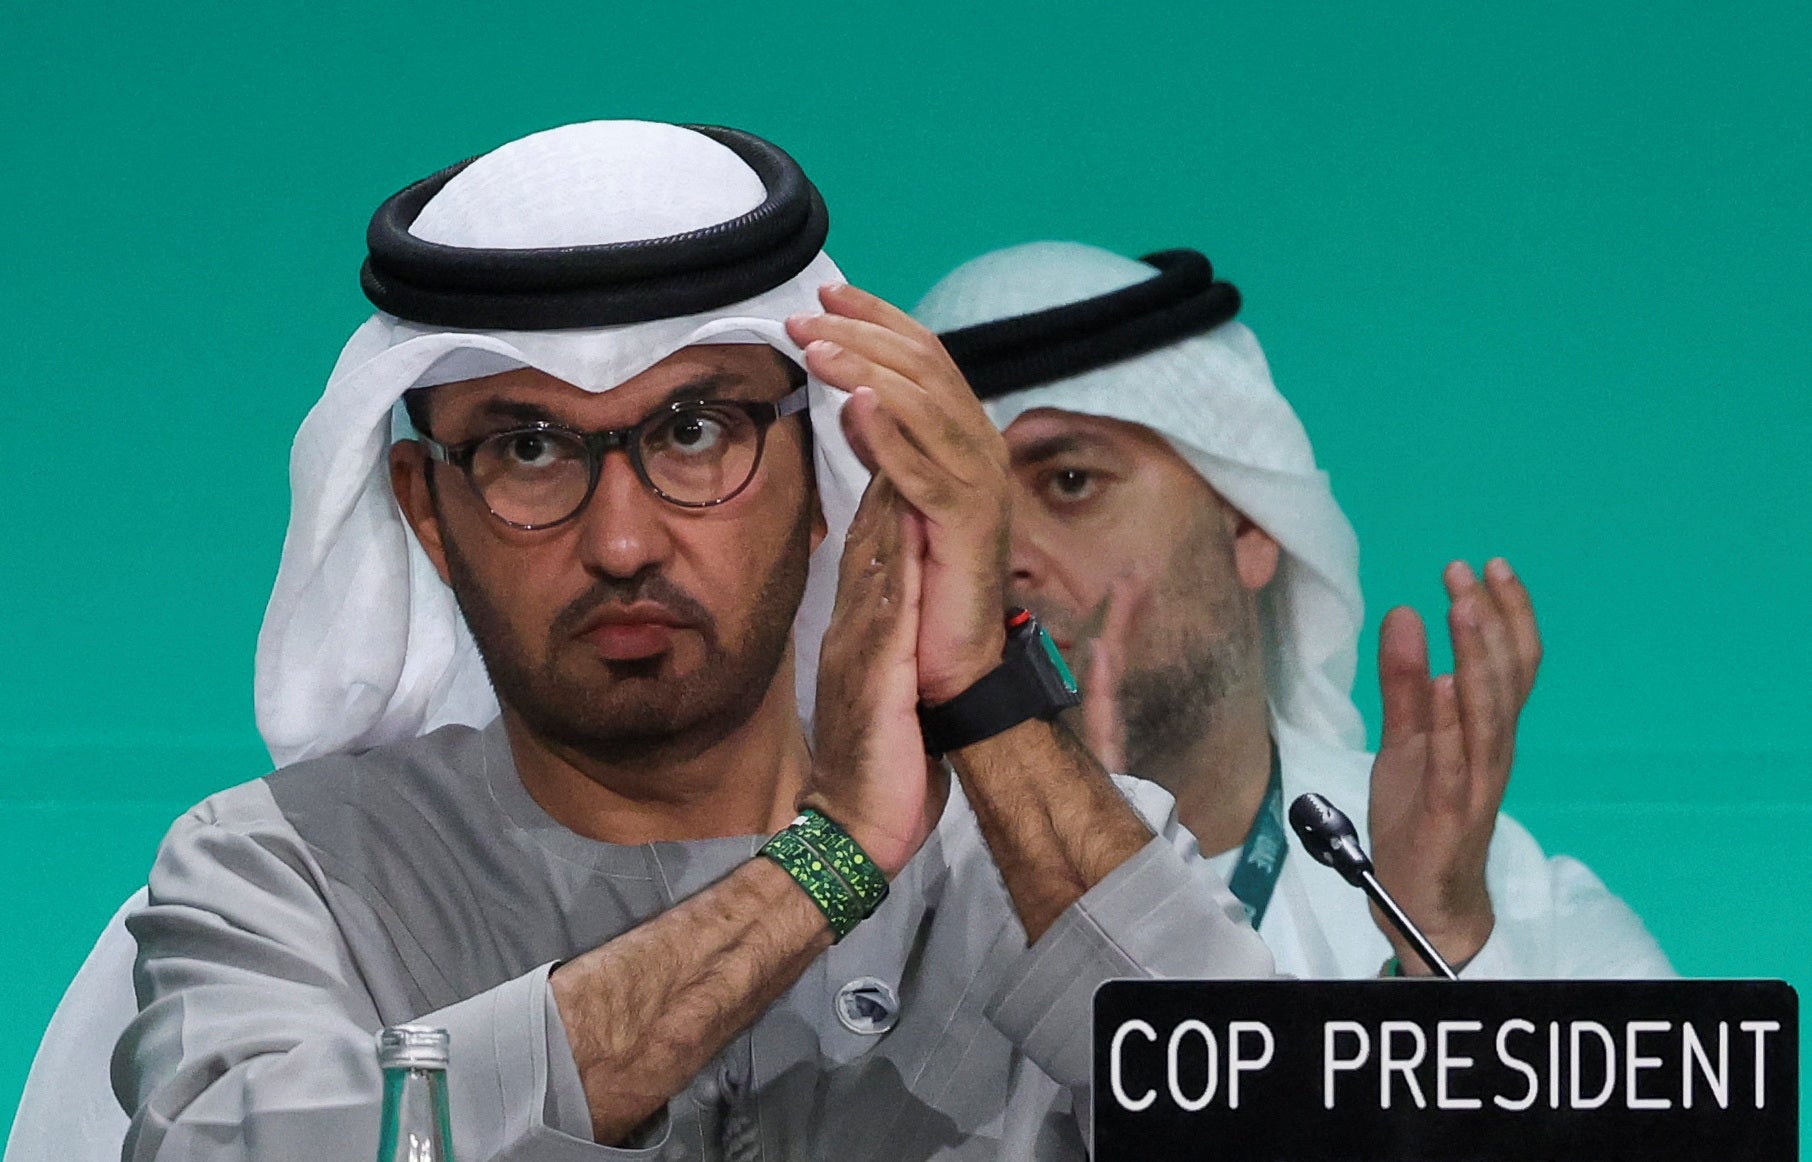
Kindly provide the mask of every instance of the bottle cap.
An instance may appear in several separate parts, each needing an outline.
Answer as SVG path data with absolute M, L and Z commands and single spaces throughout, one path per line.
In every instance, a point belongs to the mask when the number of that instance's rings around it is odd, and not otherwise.
M 444 1029 L 420 1025 L 402 1025 L 384 1028 L 376 1037 L 380 1067 L 386 1069 L 447 1069 L 449 1053 L 449 1033 Z

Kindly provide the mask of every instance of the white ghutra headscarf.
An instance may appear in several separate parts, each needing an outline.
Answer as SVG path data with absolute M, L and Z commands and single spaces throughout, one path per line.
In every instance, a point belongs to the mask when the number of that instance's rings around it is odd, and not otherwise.
M 784 332 L 787 316 L 821 311 L 815 291 L 842 276 L 822 252 L 788 281 L 738 303 L 701 313 L 624 325 L 568 330 L 465 330 L 428 326 L 377 313 L 354 334 L 295 440 L 291 462 L 292 514 L 276 582 L 259 638 L 256 662 L 257 725 L 278 765 L 416 736 L 448 723 L 484 725 L 499 712 L 481 661 L 451 595 L 421 550 L 392 496 L 386 461 L 397 403 L 406 390 L 531 366 L 588 391 L 607 391 L 689 344 L 767 343 L 803 366 L 802 353 Z M 710 227 L 747 214 L 764 200 L 763 182 L 735 152 L 694 130 L 659 123 L 609 120 L 565 126 L 512 142 L 471 162 L 426 203 L 409 231 L 424 240 L 464 248 L 554 248 L 662 238 Z M 828 622 L 841 544 L 868 477 L 843 437 L 837 414 L 847 395 L 809 379 L 817 487 L 830 533 L 815 553 L 795 636 L 801 711 L 810 713 L 820 638 Z

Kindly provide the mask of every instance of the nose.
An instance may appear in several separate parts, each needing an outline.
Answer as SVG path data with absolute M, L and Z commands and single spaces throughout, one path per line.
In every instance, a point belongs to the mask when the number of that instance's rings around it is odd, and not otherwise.
M 598 484 L 581 517 L 581 555 L 587 567 L 597 573 L 616 578 L 631 578 L 650 566 L 664 563 L 672 554 L 673 542 L 668 524 L 670 504 L 654 495 L 640 480 L 626 452 L 619 449 L 606 453 L 601 463 Z
M 1016 486 L 1013 490 L 1009 555 L 1009 586 L 1015 596 L 1035 596 L 1041 594 L 1053 581 L 1055 559 L 1047 522 L 1040 506 L 1020 488 Z

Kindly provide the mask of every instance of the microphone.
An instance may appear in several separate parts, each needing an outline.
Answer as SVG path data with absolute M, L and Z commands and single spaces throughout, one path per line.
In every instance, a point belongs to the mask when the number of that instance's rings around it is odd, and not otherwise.
M 1324 797 L 1313 792 L 1298 796 L 1289 809 L 1289 821 L 1308 853 L 1319 862 L 1334 869 L 1350 884 L 1363 890 L 1388 918 L 1397 931 L 1409 941 L 1432 970 L 1449 980 L 1457 980 L 1457 974 L 1377 880 L 1372 861 L 1364 850 L 1348 817 Z

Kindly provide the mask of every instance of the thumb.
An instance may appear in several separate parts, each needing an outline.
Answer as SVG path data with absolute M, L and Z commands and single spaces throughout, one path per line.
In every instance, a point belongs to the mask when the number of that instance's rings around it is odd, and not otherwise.
M 1124 773 L 1124 732 L 1118 704 L 1118 687 L 1121 664 L 1112 645 L 1101 639 L 1094 647 L 1083 683 L 1081 712 L 1085 745 L 1105 770 L 1114 773 Z
M 1125 773 L 1125 725 L 1119 701 L 1120 684 L 1125 672 L 1127 652 L 1135 615 L 1143 600 L 1144 594 L 1129 576 L 1114 579 L 1109 587 L 1101 632 L 1094 642 L 1083 692 L 1084 743 L 1109 772 Z
M 1380 628 L 1378 654 L 1378 668 L 1383 718 L 1379 750 L 1385 752 L 1425 734 L 1432 728 L 1433 711 L 1425 626 L 1415 610 L 1407 606 L 1398 606 L 1387 613 Z

